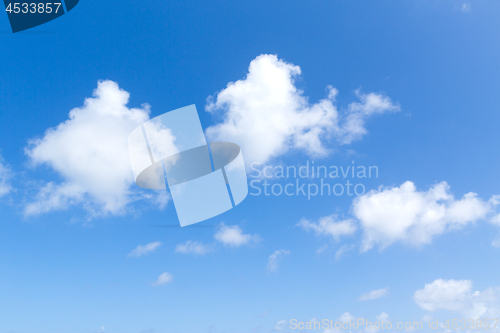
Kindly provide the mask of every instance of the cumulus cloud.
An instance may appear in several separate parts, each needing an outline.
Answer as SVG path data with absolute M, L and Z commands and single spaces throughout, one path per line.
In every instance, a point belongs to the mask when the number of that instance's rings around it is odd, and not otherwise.
M 176 245 L 175 252 L 178 253 L 189 254 L 204 255 L 211 251 L 212 249 L 211 247 L 200 242 L 196 241 L 187 241 L 187 242 L 180 244 Z
M 350 219 L 342 220 L 338 220 L 336 215 L 331 215 L 324 217 L 320 218 L 318 222 L 311 222 L 305 219 L 303 219 L 296 225 L 301 227 L 307 231 L 312 230 L 318 235 L 325 235 L 330 236 L 337 240 L 342 236 L 351 235 L 356 231 L 356 226 L 354 220 Z
M 140 245 L 129 253 L 127 257 L 140 257 L 154 251 L 161 246 L 161 242 L 152 242 L 146 245 Z
M 463 3 L 461 7 L 461 10 L 464 12 L 470 12 L 471 8 L 471 7 L 470 3 Z
M 4 196 L 11 192 L 13 188 L 12 187 L 10 183 L 10 181 L 12 177 L 12 172 L 10 168 L 4 164 L 2 157 L 0 155 L 0 197 Z
M 69 119 L 46 131 L 42 138 L 30 140 L 25 152 L 34 165 L 45 164 L 57 172 L 63 180 L 61 183 L 50 182 L 41 188 L 34 201 L 26 206 L 25 213 L 29 215 L 64 209 L 71 205 L 82 204 L 91 211 L 98 213 L 122 214 L 126 205 L 137 197 L 130 188 L 134 181 L 130 165 L 128 149 L 128 136 L 133 129 L 149 119 L 149 105 L 143 104 L 141 108 L 128 108 L 129 94 L 112 81 L 100 81 L 91 98 L 85 99 L 84 105 L 70 111 Z
M 476 291 L 472 293 L 472 281 L 468 280 L 448 280 L 438 279 L 430 283 L 425 285 L 423 289 L 417 290 L 414 294 L 414 300 L 420 307 L 428 311 L 447 310 L 461 313 L 467 318 L 477 319 L 478 318 L 497 318 L 500 313 L 499 300 L 500 292 L 500 288 L 490 288 L 482 292 Z
M 287 322 L 286 320 L 279 320 L 274 327 L 274 331 L 279 331 L 284 330 L 282 329 L 286 326 Z
M 162 285 L 167 284 L 173 281 L 173 275 L 167 272 L 164 272 L 158 277 L 156 281 L 152 283 L 152 286 L 158 286 Z
M 348 144 L 366 134 L 364 126 L 365 119 L 373 114 L 399 111 L 399 106 L 395 104 L 386 96 L 374 93 L 363 94 L 358 91 L 357 95 L 360 101 L 350 104 L 345 114 L 339 114 L 335 102 L 338 91 L 331 86 L 327 87 L 328 94 L 325 98 L 314 104 L 308 103 L 308 97 L 295 85 L 295 81 L 301 74 L 300 67 L 279 59 L 276 55 L 263 54 L 254 59 L 250 64 L 246 78 L 228 84 L 226 88 L 207 100 L 206 110 L 221 116 L 222 122 L 206 129 L 206 133 L 210 141 L 225 141 L 234 142 L 240 145 L 247 164 L 254 162 L 264 163 L 271 159 L 282 155 L 291 150 L 299 150 L 315 157 L 321 157 L 330 153 L 325 143 L 335 139 L 341 144 Z
M 389 293 L 389 288 L 384 288 L 382 289 L 374 290 L 364 294 L 359 297 L 360 302 L 361 301 L 364 301 L 376 299 L 384 297 L 388 295 Z
M 278 267 L 278 263 L 286 256 L 290 254 L 290 250 L 279 249 L 281 250 L 277 250 L 272 254 L 271 254 L 268 260 L 267 268 L 268 272 L 276 272 Z
M 222 224 L 220 229 L 215 233 L 214 238 L 226 246 L 237 247 L 248 244 L 252 242 L 256 242 L 260 241 L 260 237 L 258 235 L 244 234 L 242 230 L 239 226 L 227 226 Z
M 489 201 L 484 201 L 476 194 L 471 192 L 466 194 L 460 199 L 455 199 L 446 182 L 442 182 L 433 186 L 428 191 L 418 191 L 410 180 L 398 187 L 388 188 L 379 188 L 355 199 L 352 206 L 352 210 L 355 216 L 359 221 L 363 230 L 362 251 L 366 251 L 377 245 L 383 248 L 400 241 L 417 246 L 430 243 L 433 237 L 448 231 L 458 229 L 476 221 L 485 218 L 497 202 L 495 196 Z

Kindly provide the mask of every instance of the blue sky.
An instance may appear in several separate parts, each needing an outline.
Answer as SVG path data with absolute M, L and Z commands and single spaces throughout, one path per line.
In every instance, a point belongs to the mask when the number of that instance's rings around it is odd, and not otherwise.
M 0 166 L 0 333 L 82 332 L 147 333 L 182 332 L 292 332 L 289 321 L 342 320 L 352 318 L 397 321 L 500 318 L 499 220 L 499 133 L 498 90 L 500 86 L 500 4 L 496 1 L 252 1 L 168 1 L 131 2 L 86 0 L 79 3 L 69 14 L 25 32 L 11 34 L 6 13 L 0 21 Z M 165 193 L 139 189 L 133 183 L 126 147 L 128 133 L 140 123 L 132 114 L 144 120 L 195 103 L 207 137 L 239 143 L 246 163 L 249 182 L 257 178 L 248 166 L 255 161 L 262 166 L 303 166 L 306 162 L 329 166 L 378 166 L 378 177 L 349 180 L 366 186 L 363 196 L 249 196 L 234 209 L 189 228 L 180 228 L 174 205 Z M 274 178 L 268 182 L 285 186 L 291 180 Z M 298 179 L 311 185 L 319 179 Z M 342 179 L 329 179 L 330 184 L 346 182 Z M 98 164 L 112 155 L 111 164 Z

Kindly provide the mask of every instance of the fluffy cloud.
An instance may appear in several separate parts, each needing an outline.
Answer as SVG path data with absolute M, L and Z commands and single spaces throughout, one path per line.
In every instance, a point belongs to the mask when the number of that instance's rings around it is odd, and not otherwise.
M 418 191 L 412 181 L 407 181 L 399 187 L 387 188 L 372 191 L 355 199 L 352 206 L 352 211 L 360 223 L 363 230 L 363 238 L 361 250 L 365 251 L 371 249 L 374 245 L 378 245 L 382 248 L 387 247 L 397 241 L 402 241 L 414 245 L 420 245 L 430 243 L 433 237 L 441 234 L 447 231 L 457 229 L 486 217 L 496 203 L 496 197 L 486 202 L 471 192 L 466 194 L 459 200 L 455 199 L 446 182 L 442 182 L 433 186 L 427 191 Z
M 355 221 L 350 219 L 338 221 L 336 215 L 330 215 L 319 219 L 319 223 L 311 222 L 303 218 L 297 225 L 303 228 L 307 231 L 312 230 L 318 235 L 325 235 L 332 236 L 336 241 L 342 236 L 349 235 L 353 234 L 356 230 Z
M 267 269 L 269 272 L 273 272 L 277 271 L 279 261 L 280 261 L 286 256 L 290 254 L 290 250 L 279 249 L 281 250 L 277 250 L 272 254 L 271 254 L 268 260 Z
M 140 245 L 129 253 L 127 257 L 140 257 L 154 251 L 161 246 L 161 242 L 152 242 L 146 245 Z
M 83 106 L 70 111 L 68 120 L 61 123 L 56 127 L 48 129 L 42 139 L 31 140 L 25 151 L 34 165 L 46 164 L 55 170 L 63 179 L 62 183 L 49 182 L 36 194 L 35 201 L 27 205 L 25 213 L 29 215 L 67 208 L 70 205 L 82 203 L 89 209 L 99 213 L 121 214 L 128 203 L 135 199 L 130 187 L 134 182 L 130 166 L 127 138 L 130 132 L 136 127 L 149 119 L 149 106 L 145 104 L 140 108 L 128 108 L 129 93 L 119 88 L 114 81 L 100 81 L 91 98 L 86 98 Z
M 359 300 L 363 301 L 376 299 L 384 297 L 388 295 L 389 293 L 389 288 L 384 288 L 382 289 L 374 290 L 364 294 L 359 297 Z
M 10 181 L 12 176 L 12 172 L 8 166 L 6 166 L 3 162 L 2 164 L 3 160 L 0 156 L 0 197 L 6 195 L 11 192 L 13 188 L 12 187 L 10 183 Z
M 327 87 L 328 97 L 314 104 L 310 104 L 307 97 L 295 85 L 295 79 L 301 75 L 300 67 L 279 59 L 274 55 L 263 55 L 259 56 L 251 62 L 245 79 L 229 83 L 227 87 L 214 96 L 208 99 L 206 110 L 213 113 L 219 113 L 224 121 L 207 129 L 206 134 L 211 141 L 224 141 L 235 142 L 241 146 L 247 164 L 254 162 L 264 163 L 273 158 L 284 154 L 290 150 L 301 150 L 312 156 L 320 157 L 329 154 L 325 142 L 336 138 L 340 144 L 346 144 L 358 139 L 365 133 L 364 122 L 367 117 L 373 114 L 399 110 L 399 106 L 393 104 L 387 96 L 371 93 L 366 95 L 356 92 L 360 102 L 350 104 L 346 113 L 340 115 L 335 105 L 335 101 L 338 91 L 332 87 Z
M 420 307 L 428 311 L 447 310 L 461 313 L 467 318 L 497 318 L 500 313 L 499 300 L 500 292 L 500 288 L 490 288 L 482 292 L 472 292 L 472 281 L 468 280 L 448 280 L 438 279 L 429 284 L 426 284 L 423 289 L 417 290 L 414 294 L 414 300 Z
M 173 275 L 167 272 L 164 272 L 158 277 L 156 281 L 152 283 L 152 286 L 158 286 L 162 285 L 167 284 L 173 281 Z
M 215 233 L 214 238 L 226 246 L 237 247 L 248 244 L 252 242 L 256 242 L 260 241 L 260 237 L 258 235 L 244 234 L 242 230 L 239 226 L 227 226 L 222 224 L 220 229 Z
M 204 255 L 211 251 L 212 249 L 210 246 L 202 244 L 201 242 L 195 241 L 188 241 L 182 244 L 178 244 L 175 249 L 175 252 L 180 253 L 187 254 L 191 254 Z

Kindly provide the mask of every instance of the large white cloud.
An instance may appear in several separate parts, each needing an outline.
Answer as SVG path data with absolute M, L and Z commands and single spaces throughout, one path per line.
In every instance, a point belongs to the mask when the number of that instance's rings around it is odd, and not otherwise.
M 360 223 L 363 231 L 362 251 L 366 251 L 377 245 L 383 248 L 400 241 L 413 245 L 420 245 L 430 243 L 433 237 L 450 230 L 457 229 L 486 217 L 496 203 L 497 199 L 493 198 L 489 201 L 484 201 L 476 194 L 471 192 L 466 194 L 460 199 L 455 199 L 446 182 L 438 183 L 426 191 L 418 191 L 410 180 L 398 187 L 388 188 L 379 188 L 355 199 L 352 206 L 352 211 Z
M 301 150 L 312 156 L 326 156 L 328 152 L 325 142 L 334 139 L 343 144 L 347 144 L 365 134 L 364 122 L 367 117 L 373 114 L 399 110 L 399 106 L 392 103 L 388 97 L 373 93 L 365 95 L 357 92 L 360 102 L 350 104 L 346 113 L 340 115 L 335 105 L 337 90 L 329 86 L 327 97 L 314 104 L 310 104 L 307 97 L 295 86 L 295 79 L 301 75 L 300 67 L 279 59 L 276 55 L 262 54 L 252 61 L 245 79 L 229 83 L 225 89 L 209 99 L 206 107 L 207 111 L 220 114 L 224 121 L 207 129 L 206 134 L 211 141 L 228 141 L 238 143 L 241 147 L 247 164 L 254 162 L 264 163 L 272 158 L 282 155 L 292 149 Z
M 48 182 L 37 194 L 34 201 L 26 205 L 25 212 L 28 215 L 66 208 L 72 204 L 83 203 L 88 208 L 98 213 L 121 214 L 134 195 L 130 189 L 134 181 L 130 166 L 127 138 L 130 132 L 136 127 L 149 119 L 149 107 L 146 103 L 140 108 L 128 108 L 129 94 L 112 81 L 100 81 L 91 98 L 86 98 L 83 106 L 70 111 L 68 120 L 61 123 L 56 127 L 48 129 L 42 139 L 31 140 L 25 151 L 34 165 L 46 164 L 59 173 L 63 180 L 61 183 Z M 164 195 L 160 200 L 163 205 L 168 198 Z
M 447 310 L 461 313 L 467 318 L 475 319 L 478 318 L 497 318 L 500 313 L 499 300 L 500 292 L 500 288 L 490 288 L 482 292 L 476 291 L 472 292 L 472 281 L 468 280 L 448 280 L 438 279 L 430 283 L 425 285 L 423 289 L 417 290 L 414 294 L 414 300 L 420 307 L 428 311 Z
M 10 168 L 3 163 L 3 159 L 0 155 L 0 197 L 4 196 L 11 192 L 13 188 L 10 183 L 10 181 L 12 177 L 12 172 Z

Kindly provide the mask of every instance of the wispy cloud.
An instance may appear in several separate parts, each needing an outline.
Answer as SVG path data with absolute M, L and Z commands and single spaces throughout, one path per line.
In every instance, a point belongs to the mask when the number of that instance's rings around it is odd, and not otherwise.
M 10 181 L 12 177 L 12 172 L 10 168 L 3 163 L 3 159 L 0 155 L 0 197 L 6 195 L 11 192 L 13 188 L 12 187 L 10 183 Z
M 361 301 L 364 301 L 376 299 L 384 297 L 388 295 L 389 293 L 389 288 L 384 288 L 382 289 L 374 290 L 364 294 L 359 297 L 360 302 Z
M 279 249 L 281 250 L 277 250 L 272 254 L 271 254 L 268 260 L 267 269 L 268 272 L 276 272 L 278 267 L 278 263 L 286 256 L 290 254 L 290 250 Z
M 161 246 L 161 242 L 152 242 L 146 245 L 140 245 L 130 252 L 127 257 L 140 257 L 154 251 Z
M 287 321 L 285 320 L 279 320 L 274 327 L 274 331 L 279 331 L 283 330 L 283 329 L 287 323 Z
M 152 286 L 158 286 L 167 284 L 173 281 L 173 275 L 167 272 L 164 272 L 158 277 L 156 281 L 152 283 Z
M 318 222 L 311 222 L 303 218 L 297 225 L 307 231 L 312 230 L 318 235 L 328 235 L 332 237 L 337 240 L 342 236 L 350 235 L 354 233 L 357 229 L 354 220 L 350 219 L 342 220 L 338 220 L 337 216 L 333 215 L 320 218 Z
M 175 251 L 176 253 L 191 254 L 204 255 L 211 251 L 212 247 L 209 246 L 197 241 L 187 241 L 187 242 L 180 244 L 176 245 Z

